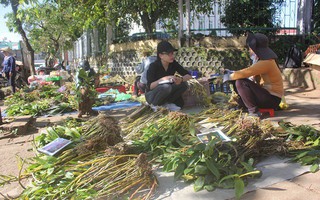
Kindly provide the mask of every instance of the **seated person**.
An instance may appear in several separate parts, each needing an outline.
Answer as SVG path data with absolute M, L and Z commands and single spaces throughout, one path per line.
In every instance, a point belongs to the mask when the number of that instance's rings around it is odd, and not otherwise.
M 184 103 L 182 98 L 182 94 L 188 89 L 187 81 L 192 78 L 188 71 L 182 67 L 179 63 L 175 61 L 174 52 L 177 51 L 169 42 L 165 41 L 161 41 L 157 46 L 157 60 L 151 64 L 147 72 L 147 93 L 145 94 L 146 100 L 149 103 L 153 110 L 157 110 L 157 106 L 164 106 L 171 110 L 179 110 L 183 107 Z M 175 74 L 177 72 L 183 77 L 176 77 Z M 162 84 L 165 80 L 169 83 Z
M 146 92 L 147 78 L 147 71 L 149 68 L 150 64 L 154 62 L 157 58 L 156 56 L 150 56 L 150 52 L 143 52 L 144 59 L 143 59 L 142 63 L 138 65 L 135 69 L 135 70 L 138 75 L 135 80 L 134 85 L 134 90 L 132 95 L 133 97 L 137 97 L 139 94 L 139 90 L 144 93 Z
M 246 42 L 249 48 L 250 57 L 253 58 L 257 57 L 257 61 L 249 67 L 241 70 L 236 71 L 228 75 L 228 79 L 233 81 L 235 92 L 239 95 L 240 99 L 238 101 L 239 106 L 243 107 L 248 109 L 249 115 L 261 117 L 261 113 L 259 112 L 259 108 L 270 108 L 277 109 L 281 101 L 281 99 L 284 94 L 283 81 L 280 70 L 278 64 L 276 60 L 277 56 L 268 46 L 268 39 L 266 35 L 259 33 L 249 33 Z M 254 80 L 248 79 L 253 76 Z

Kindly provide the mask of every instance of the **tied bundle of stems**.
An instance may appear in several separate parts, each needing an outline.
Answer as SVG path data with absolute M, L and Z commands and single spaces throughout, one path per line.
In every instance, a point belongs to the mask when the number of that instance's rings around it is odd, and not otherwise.
M 136 110 L 133 114 L 122 120 L 121 119 L 120 125 L 122 129 L 122 134 L 124 135 L 124 139 L 127 140 L 132 140 L 140 138 L 143 133 L 143 131 L 142 130 L 152 124 L 157 120 L 165 116 L 170 112 L 167 109 L 161 108 L 154 112 L 151 109 L 148 105 L 142 105 L 141 107 Z
M 115 119 L 106 115 L 100 115 L 87 122 L 89 123 L 83 128 L 82 140 L 72 149 L 65 150 L 58 158 L 43 155 L 39 155 L 34 158 L 24 177 L 32 176 L 32 186 L 26 188 L 21 196 L 22 198 L 37 199 L 41 196 L 45 196 L 49 199 L 75 199 L 98 198 L 105 198 L 109 199 L 120 198 L 127 195 L 129 199 L 137 198 L 142 199 L 149 199 L 156 187 L 157 181 L 152 172 L 152 168 L 145 154 L 127 154 L 126 144 L 122 142 L 123 140 L 120 135 L 120 129 Z
M 52 199 L 76 199 L 99 198 L 113 199 L 128 196 L 130 200 L 135 198 L 142 199 L 150 199 L 157 185 L 157 178 L 153 175 L 151 163 L 150 165 L 145 154 L 135 155 L 115 155 L 111 156 L 104 153 L 99 153 L 98 155 L 92 156 L 88 159 L 69 162 L 65 163 L 57 170 L 51 171 L 50 168 L 36 171 L 34 168 L 31 172 L 33 176 L 32 186 L 26 188 L 19 198 L 25 199 L 37 199 L 41 198 Z
M 189 146 L 197 142 L 197 138 L 195 135 L 196 132 L 192 117 L 186 114 L 178 112 L 169 112 L 169 114 L 159 119 L 142 130 L 143 134 L 139 139 L 133 141 L 133 143 L 137 149 L 141 152 L 147 152 L 156 162 L 163 163 L 167 156 L 166 154 L 184 147 Z
M 251 117 L 244 113 L 240 110 L 235 110 L 225 109 L 225 107 L 221 105 L 212 105 L 210 108 L 202 112 L 195 116 L 196 125 L 199 129 L 199 122 L 204 123 L 213 123 L 215 127 L 219 127 L 224 133 L 230 137 L 234 138 L 236 141 L 235 145 L 238 150 L 240 155 L 244 155 L 248 158 L 252 157 L 256 158 L 260 158 L 277 153 L 281 154 L 285 154 L 287 151 L 287 145 L 285 145 L 283 137 L 277 137 L 277 131 L 271 123 L 267 120 L 261 120 L 255 117 Z
M 205 106 L 209 106 L 211 104 L 211 100 L 210 96 L 207 91 L 206 89 L 198 80 L 194 79 L 189 79 L 188 82 L 189 89 L 193 95 L 197 97 L 200 101 L 201 105 Z
M 121 136 L 121 129 L 118 125 L 118 123 L 114 118 L 109 116 L 105 114 L 99 114 L 98 116 L 90 120 L 86 124 L 84 128 L 84 131 L 82 135 L 83 141 L 79 144 L 74 149 L 79 155 L 88 153 L 88 152 L 92 151 L 96 151 L 105 150 L 107 147 L 112 146 L 120 142 L 123 142 L 123 138 Z

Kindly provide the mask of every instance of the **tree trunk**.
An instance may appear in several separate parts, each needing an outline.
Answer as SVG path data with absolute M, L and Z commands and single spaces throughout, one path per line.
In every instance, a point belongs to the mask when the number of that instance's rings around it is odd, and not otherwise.
M 151 19 L 149 17 L 148 13 L 143 12 L 141 16 L 140 14 L 141 17 L 142 25 L 144 28 L 146 33 L 149 34 L 153 33 L 153 29 L 155 28 L 152 28 L 156 26 L 155 25 L 151 23 Z
M 186 43 L 187 45 L 185 46 L 189 47 L 190 45 L 190 0 L 186 0 Z
M 17 27 L 18 31 L 22 38 L 23 42 L 26 47 L 30 57 L 29 56 L 30 62 L 30 69 L 31 75 L 35 75 L 34 58 L 34 51 L 31 45 L 30 44 L 25 32 L 22 26 L 22 24 L 21 20 L 17 18 L 17 12 L 19 4 L 19 0 L 10 0 L 11 5 L 13 13 L 14 13 L 15 23 Z
M 298 3 L 298 11 L 297 18 L 298 18 L 297 22 L 298 30 L 298 34 L 303 35 L 307 35 L 311 33 L 311 23 L 312 13 L 313 3 L 315 2 L 308 0 L 299 0 Z
M 183 0 L 179 0 L 178 4 L 179 16 L 179 26 L 178 35 L 179 47 L 182 47 L 182 43 L 183 31 Z

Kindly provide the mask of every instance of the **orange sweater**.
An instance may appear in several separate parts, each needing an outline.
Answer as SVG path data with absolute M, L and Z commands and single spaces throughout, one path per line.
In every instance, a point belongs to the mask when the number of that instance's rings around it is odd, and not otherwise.
M 284 95 L 283 81 L 281 73 L 275 61 L 276 60 L 270 59 L 272 60 L 260 60 L 256 63 L 247 68 L 240 70 L 236 71 L 230 75 L 230 79 L 232 80 L 236 80 L 246 78 L 248 78 L 252 76 L 260 76 L 260 81 L 258 84 L 262 86 L 264 88 L 269 91 L 269 93 L 280 98 Z

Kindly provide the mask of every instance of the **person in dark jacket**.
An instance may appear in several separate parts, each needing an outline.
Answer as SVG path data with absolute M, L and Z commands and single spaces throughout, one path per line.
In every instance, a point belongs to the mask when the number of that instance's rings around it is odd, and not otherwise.
M 12 88 L 12 92 L 15 93 L 16 91 L 15 79 L 16 75 L 16 61 L 13 55 L 12 50 L 8 47 L 4 47 L 6 48 L 1 48 L 0 50 L 3 54 L 5 56 L 4 59 L 3 64 L 3 68 L 2 73 L 4 73 L 6 78 L 7 78 L 9 83 Z
M 147 72 L 147 93 L 145 94 L 146 100 L 149 104 L 153 110 L 157 110 L 157 106 L 162 106 L 167 108 L 170 110 L 175 111 L 180 110 L 184 106 L 184 102 L 182 98 L 182 94 L 188 89 L 187 81 L 192 78 L 188 71 L 181 66 L 176 60 L 175 62 L 174 52 L 177 51 L 169 42 L 165 41 L 161 41 L 157 46 L 157 60 L 151 64 Z M 176 73 L 180 73 L 181 77 L 175 76 Z

